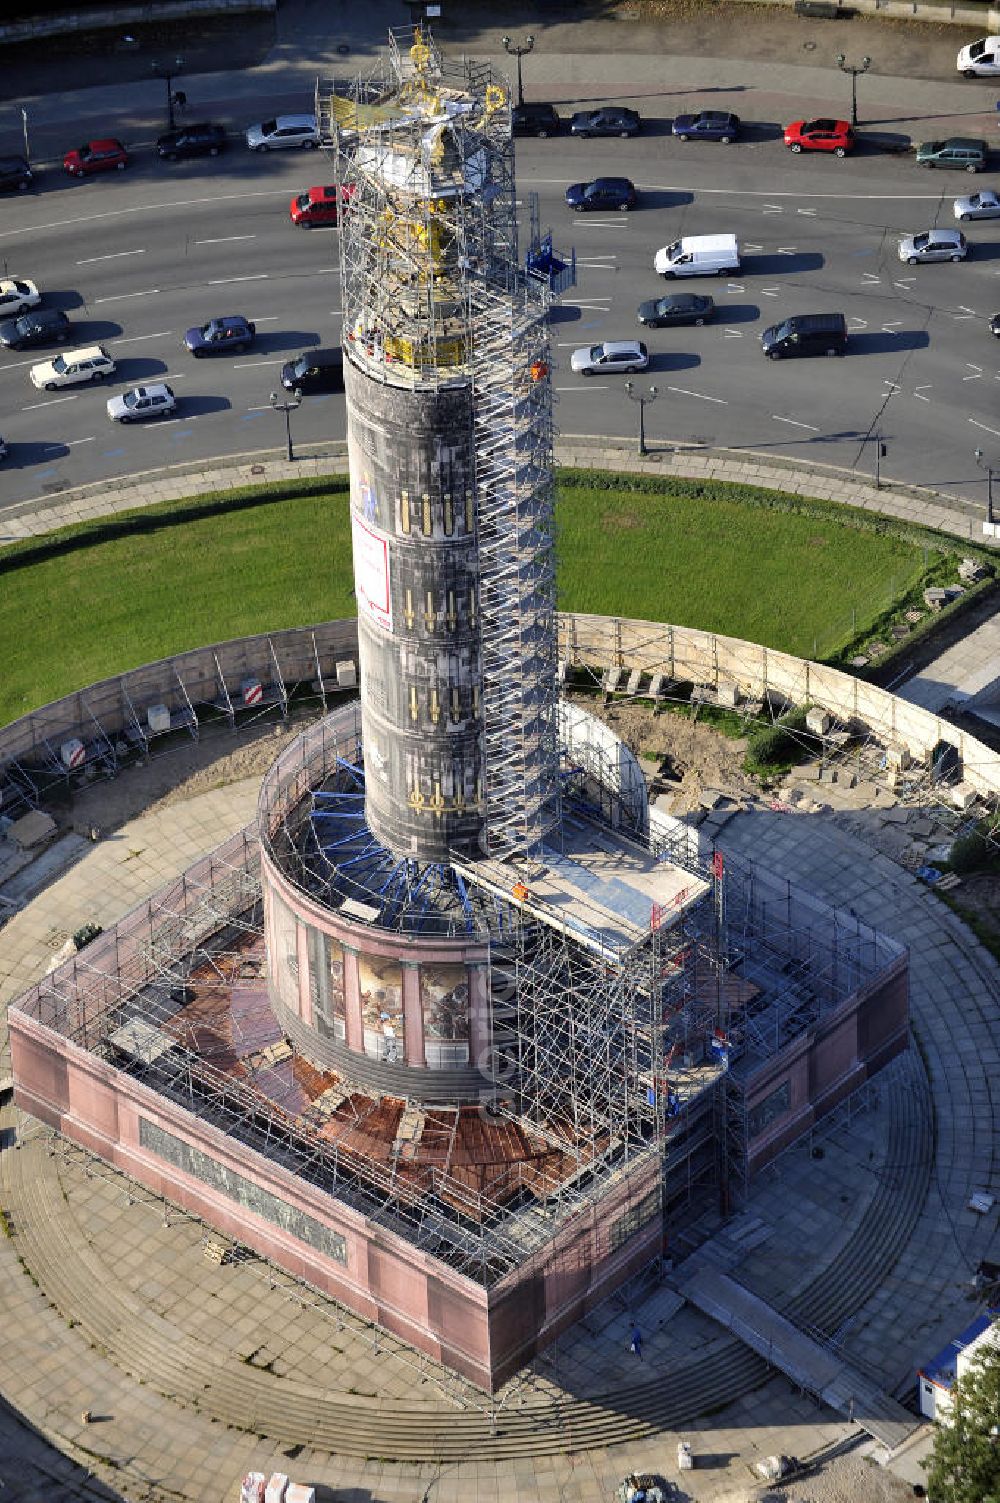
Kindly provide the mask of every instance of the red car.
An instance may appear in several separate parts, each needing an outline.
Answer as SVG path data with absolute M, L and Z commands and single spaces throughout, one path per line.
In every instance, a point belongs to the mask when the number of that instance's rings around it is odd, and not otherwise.
M 118 139 L 109 138 L 92 141 L 65 154 L 63 164 L 64 168 L 70 175 L 81 177 L 95 173 L 115 169 L 123 171 L 127 164 L 128 155 L 125 147 Z
M 344 189 L 339 196 L 336 185 L 310 187 L 307 191 L 297 195 L 291 200 L 289 212 L 292 222 L 300 226 L 310 228 L 315 225 L 337 225 L 341 206 L 346 208 L 352 192 Z
M 842 157 L 855 146 L 854 133 L 850 123 L 845 121 L 822 118 L 795 122 L 786 127 L 784 133 L 784 143 L 794 154 L 805 150 L 826 151 Z

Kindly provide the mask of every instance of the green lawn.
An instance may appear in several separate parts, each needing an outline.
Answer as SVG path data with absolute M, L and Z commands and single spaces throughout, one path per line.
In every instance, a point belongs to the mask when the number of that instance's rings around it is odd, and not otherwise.
M 714 487 L 704 496 L 693 482 L 671 483 L 668 493 L 639 490 L 601 491 L 586 485 L 564 484 L 560 491 L 558 548 L 561 607 L 600 614 L 622 614 L 716 631 L 809 656 L 818 637 L 830 651 L 832 630 L 842 627 L 842 641 L 850 635 L 853 607 L 861 634 L 877 616 L 890 595 L 901 596 L 915 585 L 924 571 L 923 549 L 894 536 L 844 526 L 843 511 L 816 505 L 817 516 L 776 509 L 772 492 L 761 506 L 760 493 L 741 487 Z
M 89 682 L 191 647 L 261 631 L 308 624 L 354 613 L 346 485 L 328 482 L 302 494 L 229 496 L 163 505 L 0 550 L 0 642 L 3 646 L 0 724 Z M 914 585 L 923 570 L 922 549 L 894 537 L 844 527 L 832 507 L 812 517 L 774 509 L 773 495 L 717 486 L 708 495 L 695 482 L 671 482 L 668 490 L 611 490 L 607 476 L 593 485 L 563 478 L 557 512 L 561 608 L 664 620 L 730 633 L 802 654 L 859 606 L 859 631 L 872 619 L 894 580 L 897 595 Z

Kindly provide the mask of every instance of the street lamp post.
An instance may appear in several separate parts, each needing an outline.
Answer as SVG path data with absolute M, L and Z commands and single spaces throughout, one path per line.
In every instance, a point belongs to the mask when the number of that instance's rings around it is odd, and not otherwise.
M 510 36 L 504 35 L 501 40 L 506 52 L 510 55 L 515 56 L 517 61 L 517 87 L 518 93 L 517 102 L 518 106 L 523 105 L 522 57 L 533 51 L 535 36 L 528 34 L 522 44 L 514 43 Z
M 179 92 L 175 95 L 173 88 L 174 78 L 182 71 L 184 64 L 184 58 L 176 55 L 172 63 L 168 62 L 165 68 L 157 61 L 152 62 L 152 68 L 154 75 L 163 77 L 166 85 L 166 97 L 168 129 L 172 131 L 176 126 L 175 105 L 186 103 L 186 96 Z
M 273 410 L 283 413 L 285 418 L 287 455 L 287 461 L 292 462 L 294 458 L 290 421 L 290 414 L 298 408 L 302 399 L 302 391 L 296 387 L 285 400 L 279 400 L 279 392 L 271 391 L 269 400 Z
M 29 143 L 28 114 L 25 108 L 21 107 L 25 159 L 30 169 L 30 152 Z
M 640 456 L 645 456 L 648 452 L 645 440 L 645 427 L 644 418 L 645 406 L 655 401 L 659 392 L 655 385 L 650 385 L 646 394 L 635 389 L 631 380 L 627 380 L 624 385 L 625 392 L 628 398 L 639 405 L 639 425 L 638 452 Z
M 984 459 L 984 451 L 978 448 L 974 452 L 977 463 L 987 474 L 987 520 L 990 525 L 994 522 L 993 497 L 993 487 L 994 467 Z
M 858 124 L 857 105 L 857 77 L 868 71 L 872 61 L 870 57 L 864 56 L 858 66 L 848 63 L 844 54 L 838 54 L 836 60 L 840 70 L 851 75 L 852 84 L 851 127 L 856 130 Z

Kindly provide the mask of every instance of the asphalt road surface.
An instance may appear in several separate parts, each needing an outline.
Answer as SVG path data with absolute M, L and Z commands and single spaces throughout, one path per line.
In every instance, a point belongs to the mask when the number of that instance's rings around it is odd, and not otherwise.
M 841 161 L 821 154 L 794 157 L 782 147 L 777 113 L 773 121 L 755 120 L 748 139 L 732 146 L 674 141 L 664 120 L 633 141 L 523 140 L 517 146 L 519 194 L 535 191 L 559 249 L 577 248 L 578 284 L 555 311 L 553 331 L 557 428 L 564 434 L 632 434 L 638 419 L 619 378 L 585 380 L 570 373 L 569 356 L 580 345 L 635 335 L 637 303 L 667 290 L 711 292 L 719 317 L 706 327 L 645 332 L 653 362 L 647 379 L 659 393 L 646 415 L 649 440 L 747 448 L 870 472 L 873 432 L 887 443 L 886 475 L 985 500 L 975 448 L 1000 457 L 1000 347 L 986 321 L 1000 306 L 1000 220 L 964 225 L 974 251 L 968 263 L 909 267 L 896 257 L 899 233 L 952 223 L 953 197 L 996 182 L 1000 175 L 918 171 L 912 159 L 868 147 Z M 330 176 L 325 158 L 309 151 L 250 155 L 238 139 L 222 158 L 168 165 L 140 145 L 128 170 L 77 183 L 50 169 L 34 193 L 7 198 L 0 242 L 4 273 L 36 279 L 48 305 L 64 308 L 77 326 L 71 347 L 100 340 L 118 360 L 117 377 L 101 386 L 40 393 L 28 382 L 29 367 L 55 350 L 0 352 L 0 429 L 11 451 L 0 471 L 0 510 L 83 483 L 228 454 L 281 450 L 285 421 L 269 407 L 283 361 L 311 346 L 338 342 L 341 333 L 337 229 L 296 229 L 287 217 L 291 194 Z M 846 358 L 769 362 L 760 352 L 760 330 L 790 313 L 844 311 L 852 334 Z M 655 250 L 682 233 L 737 232 L 744 257 L 741 276 L 665 283 L 652 271 Z M 236 311 L 257 322 L 258 344 L 243 356 L 195 361 L 181 347 L 187 326 Z M 166 380 L 181 400 L 177 417 L 147 426 L 112 426 L 104 409 L 109 394 L 147 380 Z M 640 189 L 640 204 L 631 214 L 573 215 L 562 200 L 567 182 L 603 173 L 630 175 Z M 304 447 L 345 436 L 343 397 L 308 397 L 292 419 L 294 441 Z

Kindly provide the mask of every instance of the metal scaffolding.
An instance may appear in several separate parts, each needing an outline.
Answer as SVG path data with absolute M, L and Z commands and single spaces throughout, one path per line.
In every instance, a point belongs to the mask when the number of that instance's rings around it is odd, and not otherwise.
M 448 385 L 471 385 L 479 597 L 486 850 L 493 857 L 530 851 L 559 826 L 556 630 L 548 287 L 519 266 L 509 84 L 488 65 L 446 62 L 419 29 L 391 34 L 388 51 L 370 70 L 349 82 L 320 80 L 316 92 L 321 135 L 332 143 L 338 189 L 342 197 L 341 268 L 345 347 L 357 369 L 388 385 L 431 390 Z

